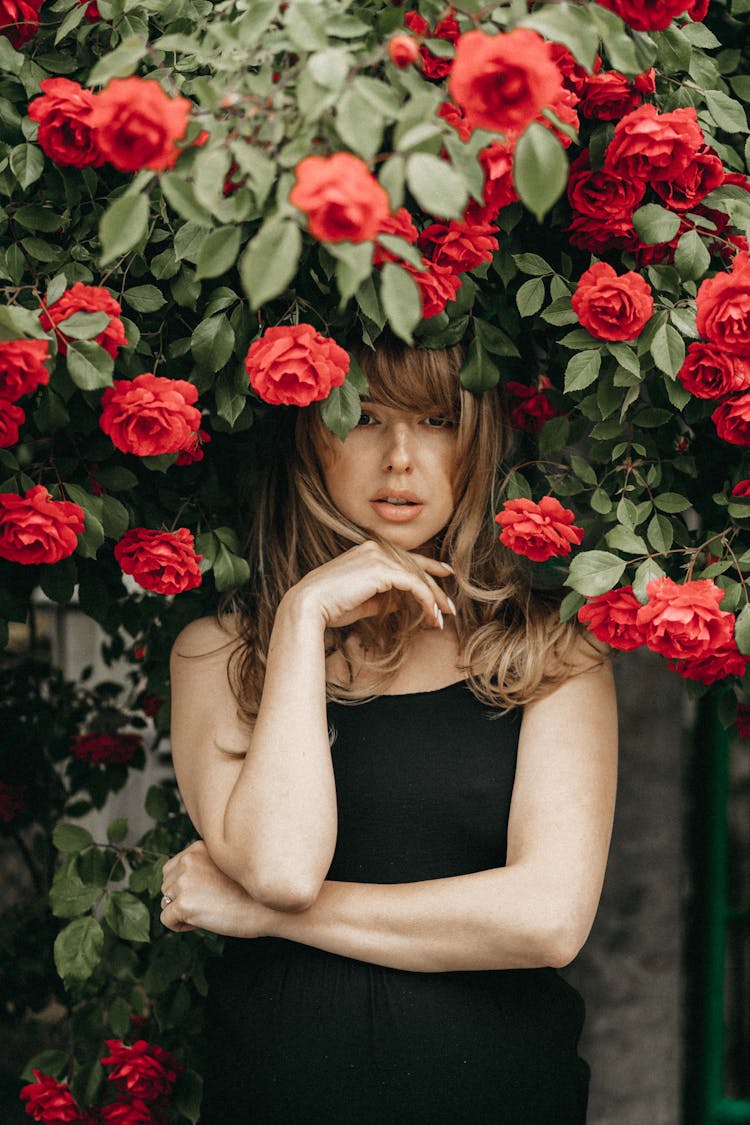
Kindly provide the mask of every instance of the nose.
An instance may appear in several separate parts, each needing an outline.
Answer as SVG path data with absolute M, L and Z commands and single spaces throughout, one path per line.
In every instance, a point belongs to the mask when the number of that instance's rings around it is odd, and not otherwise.
M 384 435 L 386 439 L 383 457 L 383 467 L 385 471 L 394 472 L 410 472 L 413 466 L 413 456 L 412 443 L 407 425 L 398 424 L 388 428 Z

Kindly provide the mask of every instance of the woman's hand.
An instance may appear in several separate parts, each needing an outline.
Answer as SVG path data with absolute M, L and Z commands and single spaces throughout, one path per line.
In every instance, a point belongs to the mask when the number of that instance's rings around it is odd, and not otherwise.
M 269 923 L 275 912 L 252 899 L 244 889 L 220 870 L 212 860 L 203 841 L 198 840 L 168 860 L 163 869 L 162 890 L 163 894 L 161 920 L 164 926 L 177 932 L 201 929 L 227 936 L 249 938 L 265 936 L 270 932 Z
M 456 613 L 453 604 L 434 578 L 447 578 L 452 572 L 450 565 L 411 551 L 407 555 L 414 564 L 413 568 L 372 540 L 367 540 L 325 564 L 311 571 L 286 593 L 281 605 L 302 604 L 319 612 L 326 628 L 347 626 L 363 618 L 375 616 L 390 593 L 400 591 L 413 597 L 422 608 L 427 622 L 437 628 L 443 628 L 443 613 Z

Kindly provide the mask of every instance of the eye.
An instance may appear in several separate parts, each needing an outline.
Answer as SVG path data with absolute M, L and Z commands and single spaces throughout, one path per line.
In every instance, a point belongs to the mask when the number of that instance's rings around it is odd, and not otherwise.
M 367 427 L 372 423 L 376 423 L 377 419 L 373 415 L 366 412 L 367 411 L 362 411 L 356 426 Z
M 428 426 L 428 428 L 436 428 L 449 429 L 454 428 L 456 424 L 452 419 L 439 416 L 430 416 L 424 419 Z

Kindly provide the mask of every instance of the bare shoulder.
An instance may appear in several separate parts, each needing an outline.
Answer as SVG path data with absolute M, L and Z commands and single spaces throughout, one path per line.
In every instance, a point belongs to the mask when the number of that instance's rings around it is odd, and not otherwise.
M 241 642 L 237 621 L 234 615 L 227 614 L 220 617 L 204 617 L 191 622 L 180 631 L 173 645 L 171 654 L 173 670 L 178 669 L 187 661 L 212 662 L 222 662 L 226 664 L 231 654 Z

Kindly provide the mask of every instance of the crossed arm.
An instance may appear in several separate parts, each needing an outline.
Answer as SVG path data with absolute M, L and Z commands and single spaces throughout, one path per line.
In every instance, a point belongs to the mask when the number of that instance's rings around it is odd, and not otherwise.
M 210 665 L 203 656 L 173 669 L 173 688 L 176 692 L 175 765 L 186 806 L 203 839 L 165 864 L 164 891 L 172 900 L 161 915 L 165 925 L 176 930 L 202 928 L 241 937 L 275 936 L 377 964 L 414 971 L 439 971 L 559 966 L 571 961 L 588 935 L 599 900 L 611 830 L 616 780 L 616 716 L 611 672 L 606 662 L 570 678 L 546 697 L 525 708 L 510 817 L 506 867 L 455 877 L 415 883 L 382 885 L 323 881 L 335 839 L 335 791 L 326 771 L 331 768 L 326 732 L 307 719 L 307 738 L 274 746 L 276 798 L 283 809 L 298 800 L 297 812 L 275 828 L 288 833 L 289 853 L 294 856 L 294 841 L 324 838 L 315 870 L 323 873 L 312 895 L 265 896 L 242 858 L 243 839 L 229 832 L 217 812 L 260 778 L 249 769 L 255 744 L 244 759 L 232 751 L 248 743 L 241 727 L 218 726 L 216 716 L 234 715 L 236 708 L 226 681 L 226 652 Z M 294 782 L 295 761 L 290 760 L 286 777 L 280 755 L 298 755 L 302 744 L 308 757 L 301 770 L 318 772 L 317 806 Z M 271 823 L 262 820 L 256 830 L 272 834 Z M 287 714 L 285 726 L 294 726 L 294 715 Z

